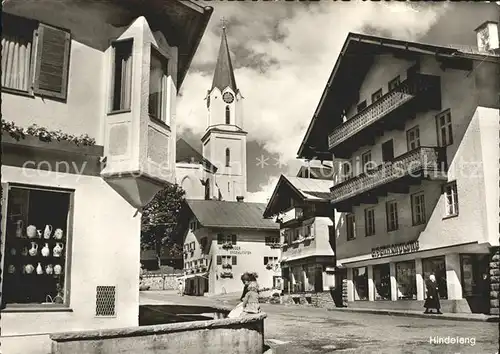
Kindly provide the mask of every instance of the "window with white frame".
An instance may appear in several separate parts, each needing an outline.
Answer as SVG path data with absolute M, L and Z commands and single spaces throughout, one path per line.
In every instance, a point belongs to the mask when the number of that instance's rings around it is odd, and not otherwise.
M 397 202 L 395 201 L 390 201 L 386 203 L 386 207 L 387 227 L 387 231 L 392 231 L 397 230 L 399 226 L 398 217 Z
M 342 163 L 342 180 L 347 180 L 353 177 L 353 170 L 351 161 L 347 161 Z
M 356 238 L 356 234 L 355 215 L 353 214 L 346 214 L 345 218 L 346 222 L 346 226 L 347 240 L 352 240 Z
M 67 91 L 71 35 L 68 31 L 7 13 L 2 13 L 2 49 L 1 76 L 2 92 L 17 92 L 61 99 L 66 99 Z
M 458 215 L 459 211 L 458 201 L 457 186 L 456 181 L 449 183 L 444 186 L 445 206 L 445 215 L 446 217 L 450 216 L 454 216 Z
M 400 77 L 399 75 L 396 77 L 388 83 L 388 90 L 391 91 L 398 87 L 400 84 Z
M 368 151 L 362 154 L 362 172 L 366 172 L 368 171 L 372 168 L 371 164 L 372 160 L 371 151 Z
M 5 236 L 4 268 L 2 290 L 2 301 L 7 307 L 14 304 L 35 307 L 40 305 L 49 306 L 67 306 L 69 290 L 66 276 L 69 272 L 69 265 L 68 258 L 72 255 L 69 250 L 71 235 L 71 217 L 74 191 L 15 185 L 2 184 L 3 194 L 2 205 L 6 206 L 6 216 L 2 232 Z
M 278 244 L 279 242 L 279 237 L 274 237 L 268 236 L 270 237 L 265 237 L 265 245 L 267 245 Z
M 365 210 L 365 236 L 371 236 L 375 235 L 375 209 L 373 208 L 368 208 L 366 209 Z
M 238 265 L 237 264 L 237 256 L 217 256 L 217 265 L 228 266 Z
M 233 234 L 218 234 L 217 237 L 217 243 L 220 245 L 228 243 L 230 243 L 234 245 L 237 243 L 237 235 Z
M 274 266 L 278 265 L 278 257 L 266 257 L 268 256 L 264 257 L 264 265 L 270 267 L 276 267 Z
M 379 89 L 379 90 L 372 94 L 372 103 L 376 102 L 377 101 L 382 97 L 383 93 L 382 89 Z
M 126 111 L 131 109 L 132 77 L 132 61 L 133 39 L 126 39 L 128 40 L 117 41 L 112 44 L 114 56 L 113 61 L 113 70 L 111 100 L 111 105 L 110 109 L 112 112 L 121 111 Z
M 411 151 L 419 147 L 420 147 L 420 137 L 419 126 L 415 126 L 407 131 L 407 147 L 408 151 Z
M 413 194 L 411 197 L 412 209 L 412 213 L 413 225 L 418 225 L 426 223 L 425 206 L 424 192 L 419 192 L 419 193 Z
M 453 134 L 452 129 L 451 112 L 449 109 L 442 112 L 436 116 L 437 131 L 438 137 L 438 142 L 439 146 L 447 146 L 453 144 Z
M 367 101 L 365 100 L 363 101 L 358 104 L 357 105 L 357 111 L 358 113 L 364 110 L 367 106 Z
M 151 50 L 150 75 L 149 90 L 149 115 L 154 118 L 162 121 L 167 124 L 170 124 L 167 118 L 166 104 L 167 98 L 167 88 L 168 66 L 168 61 L 156 48 L 152 47 Z

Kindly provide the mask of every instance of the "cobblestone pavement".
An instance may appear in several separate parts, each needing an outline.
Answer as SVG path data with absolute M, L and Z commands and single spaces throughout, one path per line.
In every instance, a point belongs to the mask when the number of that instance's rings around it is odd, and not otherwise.
M 418 354 L 422 353 L 479 354 L 493 354 L 498 352 L 499 343 L 498 339 L 499 323 L 473 322 L 467 322 L 417 318 L 370 314 L 330 311 L 314 308 L 304 308 L 295 306 L 263 305 L 262 309 L 268 314 L 265 324 L 265 335 L 277 354 L 283 354 L 372 353 L 394 354 L 399 353 Z M 448 337 L 475 340 L 475 345 L 467 344 L 430 344 L 430 336 L 443 340 Z
M 445 354 L 494 354 L 498 352 L 499 342 L 499 323 L 453 321 L 438 319 L 395 316 L 335 311 L 306 307 L 261 304 L 262 310 L 268 314 L 265 324 L 265 339 L 270 343 L 276 354 L 334 354 L 339 353 L 422 354 L 426 353 Z M 180 301 L 185 304 L 200 305 L 207 305 L 211 302 L 221 304 L 216 298 L 166 295 L 148 292 L 141 294 L 141 300 L 146 297 L 159 302 L 166 301 L 172 303 Z M 430 336 L 443 340 L 448 337 L 455 339 L 475 340 L 475 345 L 467 344 L 430 344 Z M 223 298 L 227 305 L 234 305 L 238 300 Z

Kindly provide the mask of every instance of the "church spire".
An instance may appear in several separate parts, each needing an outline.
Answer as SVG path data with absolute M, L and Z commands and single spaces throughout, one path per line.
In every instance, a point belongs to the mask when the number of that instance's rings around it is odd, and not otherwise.
M 221 91 L 228 87 L 230 87 L 236 94 L 237 88 L 233 68 L 231 61 L 226 35 L 226 28 L 225 23 L 223 18 L 222 21 L 222 32 L 221 43 L 220 47 L 216 66 L 212 85 L 212 89 L 216 87 Z

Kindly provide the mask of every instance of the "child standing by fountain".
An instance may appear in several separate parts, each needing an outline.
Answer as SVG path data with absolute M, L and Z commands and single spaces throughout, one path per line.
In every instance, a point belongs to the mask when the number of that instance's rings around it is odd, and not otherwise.
M 243 315 L 248 314 L 253 314 L 260 313 L 259 296 L 259 287 L 256 278 L 257 278 L 255 274 L 249 274 L 249 282 L 247 287 L 247 291 L 243 299 Z

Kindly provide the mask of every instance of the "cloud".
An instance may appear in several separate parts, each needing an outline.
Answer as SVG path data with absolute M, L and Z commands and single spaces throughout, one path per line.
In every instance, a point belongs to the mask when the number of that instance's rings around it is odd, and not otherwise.
M 259 191 L 257 192 L 248 192 L 247 194 L 246 201 L 251 202 L 267 203 L 273 192 L 275 188 L 277 182 L 279 178 L 279 176 L 271 176 L 267 182 L 259 186 Z
M 243 103 L 244 119 L 244 129 L 249 132 L 248 139 L 259 143 L 271 154 L 278 154 L 284 162 L 296 159 L 296 153 L 314 112 L 331 71 L 348 32 L 365 32 L 414 41 L 422 36 L 435 23 L 446 8 L 446 4 L 432 5 L 409 4 L 405 3 L 345 2 L 340 3 L 324 2 L 305 4 L 301 2 L 288 3 L 276 2 L 225 2 L 215 4 L 215 10 L 183 87 L 178 107 L 179 133 L 188 130 L 201 135 L 207 127 L 207 111 L 204 99 L 210 86 L 220 41 L 220 19 L 223 15 L 228 23 L 228 36 L 237 84 L 245 98 Z M 272 180 L 261 187 L 266 189 Z

